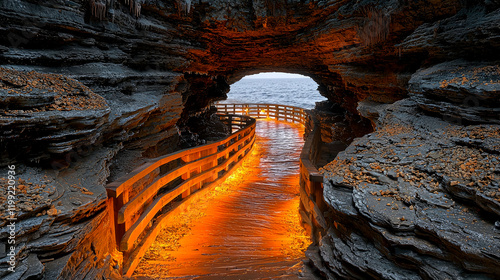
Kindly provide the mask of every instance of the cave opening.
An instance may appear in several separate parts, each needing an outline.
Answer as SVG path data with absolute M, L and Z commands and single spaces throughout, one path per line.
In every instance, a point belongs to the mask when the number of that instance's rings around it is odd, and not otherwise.
M 319 93 L 319 85 L 311 78 L 304 75 L 272 72 L 267 72 L 241 77 L 236 81 L 230 75 L 227 84 L 232 84 L 226 99 L 214 105 L 219 109 L 221 105 L 238 104 L 234 107 L 243 108 L 242 112 L 232 112 L 236 115 L 245 115 L 262 118 L 251 113 L 264 112 L 264 120 L 257 121 L 255 146 L 252 155 L 236 174 L 234 179 L 217 186 L 215 191 L 210 196 L 192 204 L 191 210 L 175 218 L 176 224 L 161 230 L 155 240 L 148 249 L 134 273 L 135 276 L 151 277 L 151 271 L 163 276 L 174 277 L 185 275 L 198 275 L 215 274 L 225 276 L 237 274 L 239 270 L 250 270 L 253 277 L 259 278 L 270 273 L 291 275 L 297 272 L 300 261 L 305 255 L 305 251 L 316 233 L 310 217 L 311 209 L 300 205 L 309 202 L 301 200 L 300 181 L 302 170 L 300 166 L 301 152 L 305 139 L 306 117 L 317 104 L 331 104 Z M 317 197 L 315 204 L 322 205 L 321 188 L 312 186 L 310 195 Z M 226 265 L 238 267 L 238 271 L 233 269 L 220 270 L 222 259 Z M 188 261 L 196 265 L 189 267 L 178 267 L 178 264 Z M 301 121 L 295 122 L 295 110 L 300 111 L 302 115 Z M 186 122 L 193 130 L 199 132 L 193 124 L 199 120 Z M 241 256 L 251 251 L 253 256 L 248 259 Z M 266 269 L 255 269 L 256 263 Z M 222 92 L 224 87 L 218 87 Z
M 262 103 L 286 105 L 300 107 L 306 109 L 311 109 L 315 107 L 316 102 L 326 101 L 326 98 L 321 95 L 318 89 L 319 85 L 310 77 L 300 74 L 280 72 L 262 72 L 256 74 L 246 75 L 240 80 L 232 84 L 226 100 L 219 102 L 223 104 L 236 103 Z

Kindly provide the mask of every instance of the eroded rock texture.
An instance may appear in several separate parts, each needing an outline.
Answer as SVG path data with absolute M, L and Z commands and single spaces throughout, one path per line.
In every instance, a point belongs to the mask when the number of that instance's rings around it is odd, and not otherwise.
M 331 215 L 336 222 L 322 241 L 332 246 L 327 250 L 321 250 L 321 255 L 334 275 L 346 276 L 357 275 L 388 279 L 406 277 L 440 279 L 492 278 L 499 275 L 500 229 L 494 225 L 499 217 L 500 200 L 498 167 L 500 162 L 500 126 L 492 124 L 462 126 L 422 114 L 419 110 L 418 103 L 412 100 L 403 100 L 389 106 L 380 118 L 380 128 L 374 132 L 356 140 L 332 162 L 325 167 L 324 198 L 331 208 Z M 379 258 L 379 263 L 365 262 L 364 258 Z
M 72 87 L 62 97 L 89 96 L 105 99 L 102 107 L 86 110 L 74 110 L 52 93 L 61 86 L 56 83 L 47 89 L 33 84 L 38 78 L 22 83 L 3 74 L 0 82 L 1 166 L 15 163 L 27 197 L 37 193 L 36 201 L 23 204 L 20 214 L 26 227 L 19 227 L 19 273 L 7 276 L 13 279 L 94 279 L 120 271 L 120 259 L 110 246 L 112 236 L 109 217 L 106 210 L 104 185 L 143 163 L 144 158 L 168 153 L 177 147 L 179 132 L 196 143 L 204 132 L 192 126 L 201 118 L 210 123 L 210 103 L 224 98 L 230 84 L 249 74 L 265 71 L 280 71 L 306 74 L 314 79 L 336 110 L 323 114 L 338 124 L 322 124 L 325 140 L 346 145 L 352 140 L 347 131 L 376 131 L 356 140 L 326 168 L 324 195 L 330 211 L 327 233 L 311 257 L 325 276 L 345 278 L 456 278 L 499 277 L 498 230 L 494 224 L 498 219 L 498 131 L 500 36 L 500 4 L 497 0 L 390 1 L 362 0 L 283 1 L 279 0 L 212 1 L 120 0 L 104 1 L 16 0 L 0 2 L 0 61 L 3 71 L 37 71 L 38 75 L 55 74 Z M 6 231 L 2 228 L 0 238 L 5 241 Z

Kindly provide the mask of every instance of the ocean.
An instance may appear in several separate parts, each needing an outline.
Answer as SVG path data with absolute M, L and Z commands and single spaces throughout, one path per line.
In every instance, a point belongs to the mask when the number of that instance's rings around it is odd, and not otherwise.
M 248 79 L 245 78 L 231 85 L 228 95 L 228 99 L 219 103 L 223 104 L 236 103 L 266 103 L 288 105 L 300 107 L 306 109 L 310 109 L 314 108 L 316 102 L 323 101 L 327 99 L 321 95 L 317 89 L 318 84 L 309 78 L 272 78 L 256 79 L 258 78 Z

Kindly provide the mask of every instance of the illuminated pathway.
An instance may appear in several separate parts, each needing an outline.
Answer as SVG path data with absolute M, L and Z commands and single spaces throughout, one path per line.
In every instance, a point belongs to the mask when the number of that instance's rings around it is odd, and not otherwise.
M 134 275 L 138 279 L 163 279 L 167 277 L 179 279 L 298 279 L 305 248 L 309 245 L 309 240 L 300 224 L 298 211 L 299 201 L 299 158 L 303 143 L 301 126 L 272 121 L 257 121 L 257 140 L 251 156 L 244 163 L 242 167 L 223 184 L 201 201 L 194 202 L 189 212 L 176 219 L 177 223 L 163 230 L 144 257 Z

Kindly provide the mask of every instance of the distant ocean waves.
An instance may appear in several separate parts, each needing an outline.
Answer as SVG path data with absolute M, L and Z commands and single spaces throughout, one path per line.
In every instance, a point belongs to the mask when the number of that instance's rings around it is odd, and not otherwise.
M 283 78 L 278 79 L 244 79 L 232 85 L 227 100 L 220 103 L 270 103 L 288 105 L 300 107 L 308 109 L 314 108 L 316 102 L 323 101 L 327 99 L 320 95 L 317 89 L 318 85 L 310 78 L 297 78 L 293 79 Z

